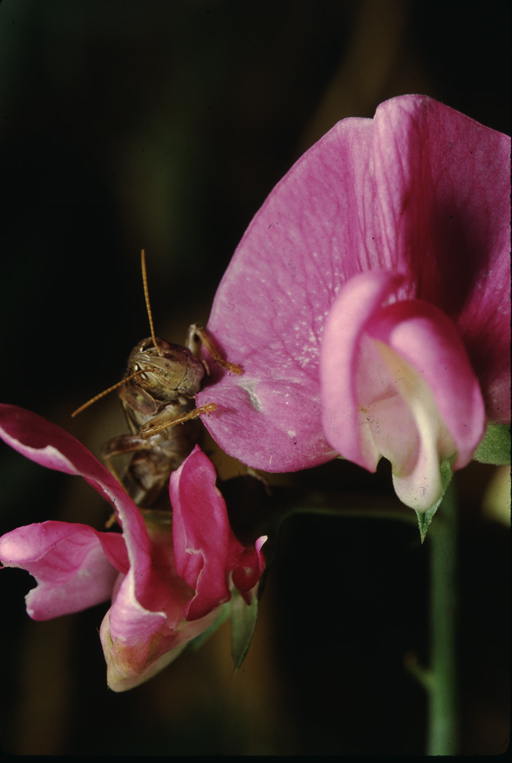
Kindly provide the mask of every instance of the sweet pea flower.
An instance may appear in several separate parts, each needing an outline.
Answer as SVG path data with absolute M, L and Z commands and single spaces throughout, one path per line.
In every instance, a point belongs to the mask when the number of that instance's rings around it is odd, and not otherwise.
M 230 600 L 232 586 L 236 587 L 249 604 L 254 594 L 265 563 L 260 549 L 265 539 L 260 537 L 254 548 L 245 548 L 235 537 L 229 525 L 225 503 L 215 484 L 215 469 L 198 446 L 171 477 L 172 519 L 170 512 L 143 511 L 145 516 L 106 468 L 80 443 L 65 431 L 36 415 L 15 406 L 0 405 L 0 437 L 13 448 L 33 461 L 52 469 L 81 476 L 113 506 L 122 532 L 100 532 L 84 524 L 50 521 L 18 528 L 0 537 L 0 560 L 5 567 L 21 567 L 34 576 L 38 585 L 26 596 L 27 612 L 34 620 L 44 620 L 79 611 L 111 599 L 112 603 L 101 625 L 100 635 L 107 664 L 107 678 L 110 688 L 119 692 L 137 686 L 162 669 L 181 653 L 189 641 L 208 629 L 222 615 L 222 605 Z
M 443 495 L 442 462 L 457 470 L 469 463 L 488 423 L 510 423 L 510 139 L 427 97 L 413 94 L 392 99 L 378 106 L 374 119 L 343 119 L 301 157 L 271 193 L 243 236 L 216 294 L 208 327 L 223 352 L 244 366 L 244 376 L 232 376 L 214 368 L 210 384 L 198 396 L 198 404 L 216 403 L 216 410 L 204 423 L 223 450 L 250 466 L 271 472 L 300 470 L 342 456 L 374 472 L 382 455 L 391 461 L 395 490 L 402 501 L 422 513 L 437 503 Z

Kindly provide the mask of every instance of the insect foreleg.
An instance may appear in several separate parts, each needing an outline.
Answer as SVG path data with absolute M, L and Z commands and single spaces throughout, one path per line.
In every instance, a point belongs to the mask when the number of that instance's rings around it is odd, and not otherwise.
M 186 345 L 195 356 L 199 358 L 201 345 L 208 351 L 215 363 L 232 374 L 239 375 L 244 373 L 242 366 L 230 362 L 224 359 L 218 348 L 215 345 L 214 341 L 207 332 L 206 330 L 195 324 L 189 327 Z
M 157 433 L 174 426 L 177 424 L 182 424 L 193 419 L 197 418 L 204 413 L 208 415 L 216 409 L 216 403 L 209 403 L 186 413 L 176 416 L 165 411 L 155 417 L 143 427 L 140 430 L 140 435 L 144 438 L 149 438 Z

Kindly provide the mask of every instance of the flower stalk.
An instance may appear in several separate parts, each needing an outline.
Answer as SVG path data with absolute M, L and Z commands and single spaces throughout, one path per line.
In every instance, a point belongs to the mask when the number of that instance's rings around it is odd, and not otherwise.
M 430 667 L 426 668 L 417 663 L 414 655 L 406 655 L 405 662 L 407 668 L 426 691 L 428 699 L 427 755 L 455 755 L 457 746 L 456 630 L 457 598 L 457 520 L 455 488 L 452 481 L 448 487 L 427 536 L 430 544 L 430 585 L 429 608 L 430 638 Z M 364 496 L 346 496 L 341 505 L 338 496 L 318 492 L 307 494 L 302 501 L 295 502 L 279 515 L 275 535 L 286 519 L 299 514 L 313 514 L 317 515 L 388 520 L 415 523 L 414 515 L 404 506 L 396 501 Z
M 427 755 L 455 755 L 457 742 L 456 649 L 456 583 L 457 547 L 457 519 L 455 490 L 452 482 L 446 492 L 437 515 L 428 535 L 431 555 L 430 564 L 430 680 L 424 684 L 428 694 L 429 707 Z

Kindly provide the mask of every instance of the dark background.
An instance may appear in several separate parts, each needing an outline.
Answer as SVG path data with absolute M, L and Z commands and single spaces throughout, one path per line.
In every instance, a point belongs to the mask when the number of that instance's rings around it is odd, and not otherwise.
M 495 129 L 510 134 L 509 3 L 418 0 L 108 0 L 3 0 L 0 5 L 0 338 L 2 350 L 0 400 L 31 409 L 65 427 L 97 453 L 101 442 L 126 429 L 114 394 L 71 421 L 71 410 L 121 377 L 130 349 L 148 331 L 140 275 L 140 248 L 147 250 L 150 290 L 157 335 L 182 343 L 189 322 L 206 322 L 215 289 L 244 230 L 270 190 L 301 153 L 342 117 L 372 116 L 381 100 L 406 93 L 426 93 Z M 382 522 L 300 517 L 285 526 L 277 563 L 270 572 L 254 643 L 241 672 L 232 678 L 226 626 L 197 653 L 187 653 L 150 683 L 121 696 L 107 690 L 97 629 L 106 607 L 44 623 L 32 623 L 24 611 L 23 596 L 29 586 L 27 574 L 13 569 L 0 573 L 3 606 L 0 741 L 5 751 L 20 754 L 421 754 L 425 746 L 424 693 L 403 667 L 406 652 L 427 660 L 427 546 L 420 547 L 415 528 Z M 461 703 L 460 751 L 469 754 L 502 753 L 508 744 L 509 549 L 506 523 L 498 519 L 489 483 L 497 477 L 494 469 L 476 465 L 459 476 L 461 500 L 459 666 Z M 106 511 L 86 485 L 38 467 L 3 446 L 0 451 L 1 531 L 48 518 L 102 525 Z M 373 478 L 347 463 L 335 463 L 281 482 L 389 494 L 390 477 L 384 465 Z M 218 464 L 225 477 L 241 469 L 225 459 Z

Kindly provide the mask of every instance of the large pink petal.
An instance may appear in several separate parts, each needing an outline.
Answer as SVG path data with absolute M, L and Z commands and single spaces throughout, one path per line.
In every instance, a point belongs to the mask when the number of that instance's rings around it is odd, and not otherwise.
M 375 181 L 388 266 L 408 274 L 408 296 L 424 299 L 440 307 L 456 324 L 480 381 L 491 421 L 510 422 L 510 138 L 485 127 L 460 113 L 424 96 L 403 96 L 380 104 L 375 115 L 374 152 Z
M 5 567 L 21 567 L 35 577 L 38 584 L 26 597 L 28 614 L 35 620 L 46 620 L 68 613 L 80 611 L 110 599 L 115 581 L 120 571 L 126 573 L 128 569 L 128 560 L 123 536 L 116 533 L 100 533 L 87 525 L 53 521 L 16 528 L 0 538 L 0 560 Z
M 171 474 L 170 487 L 170 496 L 173 509 L 173 536 L 176 570 L 196 593 L 185 608 L 185 618 L 192 620 L 205 616 L 220 604 L 229 600 L 231 595 L 228 582 L 228 559 L 231 531 L 225 501 L 215 485 L 216 478 L 215 469 L 206 455 L 197 446 L 178 469 Z
M 218 409 L 204 422 L 223 449 L 250 465 L 270 471 L 291 471 L 321 463 L 335 456 L 322 436 L 319 394 L 318 356 L 324 320 L 341 286 L 357 272 L 388 268 L 406 275 L 397 299 L 421 297 L 445 310 L 461 333 L 484 394 L 489 418 L 502 422 L 510 419 L 509 315 L 509 139 L 426 97 L 413 95 L 393 99 L 379 106 L 374 120 L 349 119 L 339 123 L 302 157 L 275 188 L 247 230 L 218 289 L 208 327 L 229 359 L 245 366 L 244 376 L 230 376 L 215 369 L 209 386 L 198 397 L 200 404 L 215 402 Z
M 376 220 L 371 162 L 372 120 L 350 119 L 339 123 L 300 159 L 272 192 L 248 228 L 217 291 L 208 327 L 229 360 L 243 365 L 245 372 L 242 376 L 223 375 L 214 369 L 211 384 L 198 397 L 200 404 L 214 402 L 218 409 L 203 421 L 224 450 L 252 466 L 269 471 L 293 471 L 325 462 L 335 456 L 322 433 L 318 369 L 320 340 L 327 311 L 341 285 L 352 275 L 377 263 L 381 237 Z

